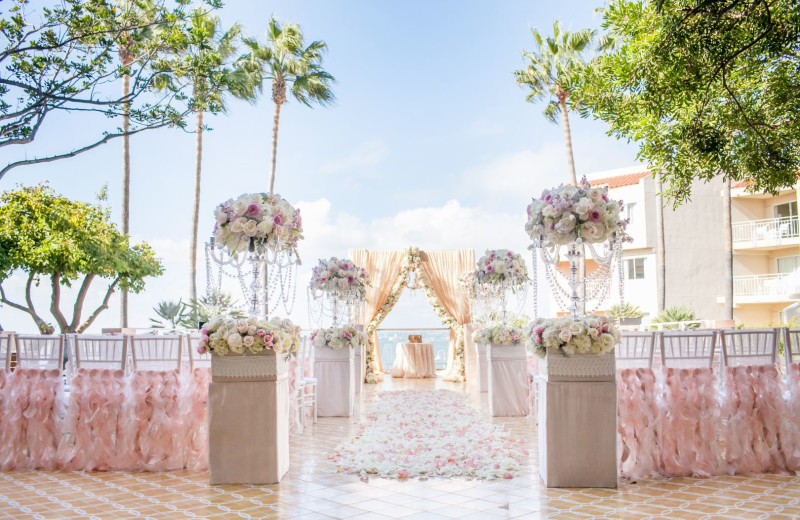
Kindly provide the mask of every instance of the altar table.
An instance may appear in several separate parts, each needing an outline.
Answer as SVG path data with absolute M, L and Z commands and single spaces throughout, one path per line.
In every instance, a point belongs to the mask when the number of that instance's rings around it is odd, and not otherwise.
M 433 344 L 429 343 L 398 343 L 396 351 L 395 360 L 391 372 L 392 377 L 403 378 L 417 378 L 436 377 Z

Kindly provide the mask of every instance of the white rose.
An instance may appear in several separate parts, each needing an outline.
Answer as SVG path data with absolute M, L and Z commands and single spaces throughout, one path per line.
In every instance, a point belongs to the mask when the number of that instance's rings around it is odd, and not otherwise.
M 239 353 L 243 353 L 243 344 L 241 335 L 237 333 L 230 333 L 227 338 L 227 344 L 233 352 Z
M 217 210 L 215 215 L 217 223 L 221 225 L 227 223 L 228 218 L 227 214 L 221 206 Z
M 611 334 L 607 333 L 600 334 L 599 341 L 605 353 L 609 351 L 613 348 L 614 342 L 614 338 Z
M 257 223 L 253 220 L 248 220 L 243 226 L 243 231 L 246 235 L 250 237 L 254 237 L 257 233 Z
M 588 241 L 597 241 L 602 239 L 604 235 L 605 231 L 605 227 L 601 223 L 597 222 L 586 222 L 581 225 L 581 230 L 583 238 Z
M 569 329 L 565 328 L 560 331 L 558 337 L 562 342 L 567 343 L 572 339 L 572 335 Z
M 594 205 L 591 199 L 583 196 L 573 207 L 574 211 L 579 215 L 582 220 L 586 220 L 589 212 L 593 209 Z
M 570 334 L 573 336 L 576 336 L 584 333 L 584 327 L 579 323 L 572 323 L 569 327 Z
M 244 346 L 249 348 L 250 347 L 254 345 L 255 339 L 253 336 L 247 335 L 249 336 L 245 336 L 242 340 L 242 342 Z
M 541 214 L 545 217 L 552 217 L 557 216 L 558 212 L 553 205 L 546 205 L 542 210 Z
M 318 347 L 322 347 L 324 346 L 326 342 L 325 335 L 320 333 L 318 333 L 315 337 L 313 341 L 314 345 Z
M 234 212 L 238 216 L 242 216 L 247 212 L 247 208 L 250 202 L 245 198 L 247 197 L 242 197 L 233 203 L 232 208 Z
M 265 237 L 271 233 L 274 227 L 272 222 L 270 218 L 270 220 L 266 220 L 259 222 L 256 226 L 258 236 Z

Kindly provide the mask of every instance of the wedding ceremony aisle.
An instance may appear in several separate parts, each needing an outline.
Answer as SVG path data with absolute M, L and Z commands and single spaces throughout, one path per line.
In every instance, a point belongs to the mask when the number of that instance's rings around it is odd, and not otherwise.
M 438 379 L 387 379 L 382 384 L 366 385 L 352 418 L 322 418 L 300 435 L 291 438 L 291 468 L 280 484 L 268 486 L 231 485 L 210 486 L 207 472 L 178 471 L 157 473 L 12 471 L 0 473 L 0 502 L 4 503 L 2 518 L 28 519 L 145 518 L 178 520 L 183 518 L 302 519 L 356 518 L 361 520 L 400 518 L 429 519 L 492 519 L 517 518 L 592 519 L 739 519 L 796 518 L 800 509 L 800 478 L 780 475 L 743 475 L 708 478 L 679 478 L 632 481 L 620 480 L 618 489 L 547 489 L 542 485 L 537 472 L 536 427 L 533 417 L 489 417 L 486 395 L 469 390 L 466 384 L 449 383 Z M 382 417 L 396 427 L 381 429 L 391 445 L 412 421 L 421 420 L 436 399 L 438 408 L 467 414 L 478 427 L 478 435 L 454 419 L 451 438 L 441 438 L 444 443 L 456 443 L 460 433 L 489 441 L 504 438 L 500 445 L 514 451 L 522 444 L 526 450 L 511 478 L 480 479 L 464 477 L 440 478 L 381 478 L 371 474 L 344 472 L 336 456 L 337 448 L 352 446 L 355 438 Z M 430 434 L 442 434 L 443 422 L 433 425 Z

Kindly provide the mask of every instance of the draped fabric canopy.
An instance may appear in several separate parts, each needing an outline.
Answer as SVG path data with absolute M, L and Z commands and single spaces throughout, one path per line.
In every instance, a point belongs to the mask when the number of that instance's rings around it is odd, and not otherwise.
M 367 368 L 366 379 L 368 383 L 380 381 L 382 377 L 380 350 L 376 330 L 394 306 L 413 272 L 437 314 L 450 329 L 450 337 L 447 368 L 444 375 L 449 380 L 464 381 L 464 346 L 463 325 L 470 322 L 469 306 L 466 294 L 460 287 L 459 278 L 466 272 L 475 268 L 474 250 L 421 252 L 416 248 L 410 248 L 404 252 L 370 251 L 361 249 L 349 251 L 349 256 L 353 262 L 368 271 L 372 279 L 372 286 L 366 293 L 367 302 L 361 313 L 359 321 L 364 324 L 370 341 L 366 354 Z

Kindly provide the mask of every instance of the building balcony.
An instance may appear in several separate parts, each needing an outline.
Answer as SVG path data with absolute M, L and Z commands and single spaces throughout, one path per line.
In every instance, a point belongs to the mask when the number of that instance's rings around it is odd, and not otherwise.
M 769 274 L 765 275 L 734 276 L 734 304 L 750 304 L 791 302 L 800 299 L 800 277 L 795 274 Z
M 733 249 L 781 248 L 800 245 L 800 227 L 797 216 L 737 222 L 732 223 Z

